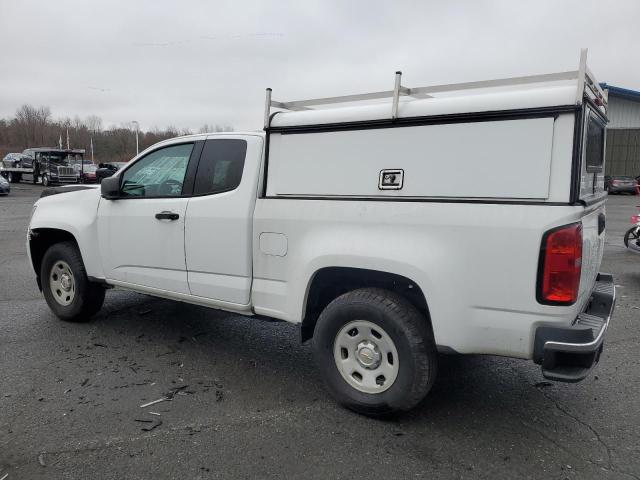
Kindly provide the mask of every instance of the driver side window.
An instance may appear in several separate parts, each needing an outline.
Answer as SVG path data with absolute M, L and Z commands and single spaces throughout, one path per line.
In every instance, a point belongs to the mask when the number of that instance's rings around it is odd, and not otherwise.
M 123 173 L 121 181 L 121 197 L 172 197 L 181 195 L 184 180 L 190 156 L 193 149 L 193 143 L 168 146 L 154 151 L 136 162 Z

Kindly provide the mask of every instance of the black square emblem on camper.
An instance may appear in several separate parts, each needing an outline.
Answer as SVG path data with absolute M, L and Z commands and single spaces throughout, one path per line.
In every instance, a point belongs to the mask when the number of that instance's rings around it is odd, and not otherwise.
M 378 188 L 381 190 L 400 190 L 403 186 L 403 177 L 404 171 L 401 169 L 386 169 L 380 171 L 379 180 L 379 184 Z

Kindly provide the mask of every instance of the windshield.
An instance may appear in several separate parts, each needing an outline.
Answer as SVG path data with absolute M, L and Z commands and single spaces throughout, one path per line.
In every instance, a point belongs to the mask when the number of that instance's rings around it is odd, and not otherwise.
M 81 162 L 83 158 L 82 154 L 78 153 L 56 152 L 38 152 L 39 158 L 42 161 L 48 161 L 52 163 L 57 165 L 68 166 Z

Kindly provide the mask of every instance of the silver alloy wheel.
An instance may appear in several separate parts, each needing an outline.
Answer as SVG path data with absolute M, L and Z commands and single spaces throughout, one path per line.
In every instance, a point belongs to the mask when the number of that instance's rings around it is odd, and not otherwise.
M 366 320 L 354 320 L 343 326 L 336 336 L 334 343 L 334 359 L 338 370 L 346 382 L 358 391 L 374 394 L 384 392 L 392 386 L 397 377 L 399 369 L 399 360 L 397 350 L 391 337 L 379 326 Z
M 60 260 L 55 262 L 50 272 L 49 281 L 50 290 L 55 300 L 62 306 L 67 306 L 73 302 L 75 295 L 75 280 L 72 272 L 69 266 L 66 262 Z

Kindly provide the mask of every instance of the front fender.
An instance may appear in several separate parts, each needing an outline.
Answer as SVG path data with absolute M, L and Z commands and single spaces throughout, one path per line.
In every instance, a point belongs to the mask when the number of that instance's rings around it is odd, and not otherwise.
M 39 229 L 53 229 L 65 231 L 73 235 L 79 247 L 88 276 L 99 278 L 105 278 L 99 254 L 99 240 L 97 234 L 97 212 L 100 199 L 99 189 L 92 189 L 69 191 L 62 194 L 52 195 L 39 199 L 34 206 L 34 211 L 29 226 L 29 231 L 33 232 Z

